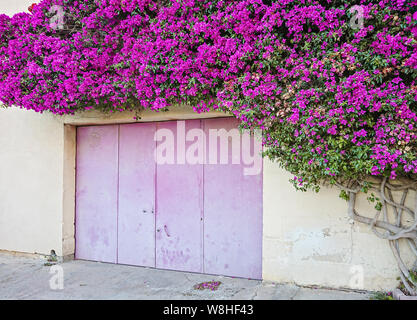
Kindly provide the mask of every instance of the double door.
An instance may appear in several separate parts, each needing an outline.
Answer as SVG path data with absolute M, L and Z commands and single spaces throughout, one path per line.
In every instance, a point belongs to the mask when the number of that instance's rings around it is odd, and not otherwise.
M 77 131 L 76 255 L 76 259 L 81 259 L 175 270 L 261 279 L 262 275 L 262 173 L 247 175 L 245 169 L 246 164 L 241 159 L 244 141 L 240 134 L 238 139 L 231 134 L 237 127 L 237 121 L 229 118 L 81 127 Z M 252 158 L 261 157 L 255 150 L 255 138 L 251 137 Z M 211 139 L 213 133 L 218 135 L 215 140 Z

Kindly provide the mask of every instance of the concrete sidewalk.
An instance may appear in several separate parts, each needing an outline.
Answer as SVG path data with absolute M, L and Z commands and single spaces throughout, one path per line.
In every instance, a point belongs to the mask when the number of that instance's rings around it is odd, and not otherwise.
M 217 300 L 230 299 L 250 300 L 254 299 L 269 300 L 302 300 L 306 299 L 333 300 L 368 300 L 371 294 L 336 290 L 306 288 L 285 284 L 277 284 L 253 280 L 170 271 L 145 268 L 84 261 L 70 261 L 61 264 L 64 276 L 64 290 L 51 290 L 50 282 L 54 283 L 60 269 L 55 267 L 51 270 L 51 266 L 45 265 L 46 259 L 16 256 L 5 253 L 0 253 L 0 299 L 123 299 L 187 300 L 202 299 L 213 299 Z M 220 281 L 221 285 L 215 291 L 194 289 L 195 285 L 208 281 Z

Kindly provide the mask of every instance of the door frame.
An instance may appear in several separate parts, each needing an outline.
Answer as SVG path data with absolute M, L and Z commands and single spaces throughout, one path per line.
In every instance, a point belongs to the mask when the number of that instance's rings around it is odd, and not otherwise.
M 63 260 L 66 261 L 75 259 L 76 242 L 75 241 L 76 197 L 77 129 L 78 127 L 91 126 L 116 125 L 149 122 L 158 122 L 199 119 L 226 118 L 234 117 L 220 111 L 212 111 L 204 113 L 195 113 L 192 108 L 187 106 L 173 106 L 169 111 L 159 112 L 148 110 L 142 111 L 138 114 L 134 112 L 120 112 L 109 115 L 104 114 L 94 110 L 73 115 L 64 116 L 63 171 L 63 198 L 62 207 L 63 211 L 62 224 L 62 250 Z M 133 119 L 139 115 L 141 117 L 137 120 Z

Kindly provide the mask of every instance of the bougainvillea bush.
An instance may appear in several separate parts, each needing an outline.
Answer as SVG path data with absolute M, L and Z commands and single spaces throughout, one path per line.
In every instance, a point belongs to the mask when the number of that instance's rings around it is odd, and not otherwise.
M 0 99 L 3 103 L 41 112 L 48 111 L 61 115 L 92 108 L 105 111 L 145 108 L 160 110 L 179 103 L 191 104 L 197 113 L 217 108 L 232 113 L 241 120 L 243 127 L 263 129 L 267 154 L 295 175 L 294 184 L 301 189 L 317 187 L 321 181 L 346 181 L 370 175 L 388 177 L 409 176 L 417 173 L 417 82 L 417 1 L 395 0 L 370 1 L 260 0 L 226 1 L 219 0 L 207 1 L 181 0 L 166 1 L 138 0 L 44 0 L 32 6 L 30 11 L 12 16 L 0 15 Z M 356 4 L 360 9 L 351 10 Z

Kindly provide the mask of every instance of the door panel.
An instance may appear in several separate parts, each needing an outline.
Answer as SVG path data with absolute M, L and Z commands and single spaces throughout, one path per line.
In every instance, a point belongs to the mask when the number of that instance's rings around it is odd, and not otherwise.
M 155 191 L 155 162 L 154 157 L 155 143 L 154 136 L 156 127 L 155 123 L 141 123 L 120 126 L 119 150 L 119 202 L 118 225 L 118 263 L 142 266 L 155 267 Z
M 203 164 L 188 164 L 181 156 L 177 159 L 182 165 L 174 161 L 175 164 L 161 164 L 161 157 L 158 157 L 156 191 L 157 205 L 156 228 L 156 266 L 160 268 L 185 271 L 198 272 L 203 272 L 202 262 L 203 258 L 202 245 L 202 192 Z M 185 122 L 180 121 L 177 133 L 177 122 L 162 122 L 157 124 L 157 130 L 163 130 L 172 134 L 175 147 L 184 150 L 181 144 L 184 140 L 180 128 L 184 123 L 187 129 L 200 128 L 201 120 L 193 120 Z M 185 144 L 186 149 L 194 142 L 190 141 Z M 181 143 L 177 144 L 176 139 L 179 135 Z M 172 144 L 166 144 L 168 148 Z M 161 145 L 158 142 L 157 147 Z
M 118 173 L 118 126 L 97 126 L 93 127 L 80 127 L 77 131 L 77 165 L 76 194 L 76 249 L 75 258 L 82 259 L 115 263 L 117 259 L 117 195 Z
M 225 165 L 220 162 L 222 149 L 219 138 L 215 149 L 213 144 L 207 147 L 213 158 L 217 158 L 217 164 L 205 164 L 204 173 L 204 255 L 205 273 L 242 277 L 256 279 L 262 279 L 262 169 L 258 175 L 245 175 L 242 157 L 235 156 L 242 152 L 241 145 L 236 143 L 232 148 L 232 137 L 223 141 L 228 141 L 229 147 L 227 148 L 229 161 Z M 203 121 L 204 130 L 208 138 L 210 129 L 224 129 L 229 130 L 237 128 L 238 124 L 237 120 L 231 119 L 209 119 Z M 235 164 L 232 163 L 232 152 L 234 148 L 236 152 L 234 159 Z M 226 132 L 219 134 L 224 137 Z

